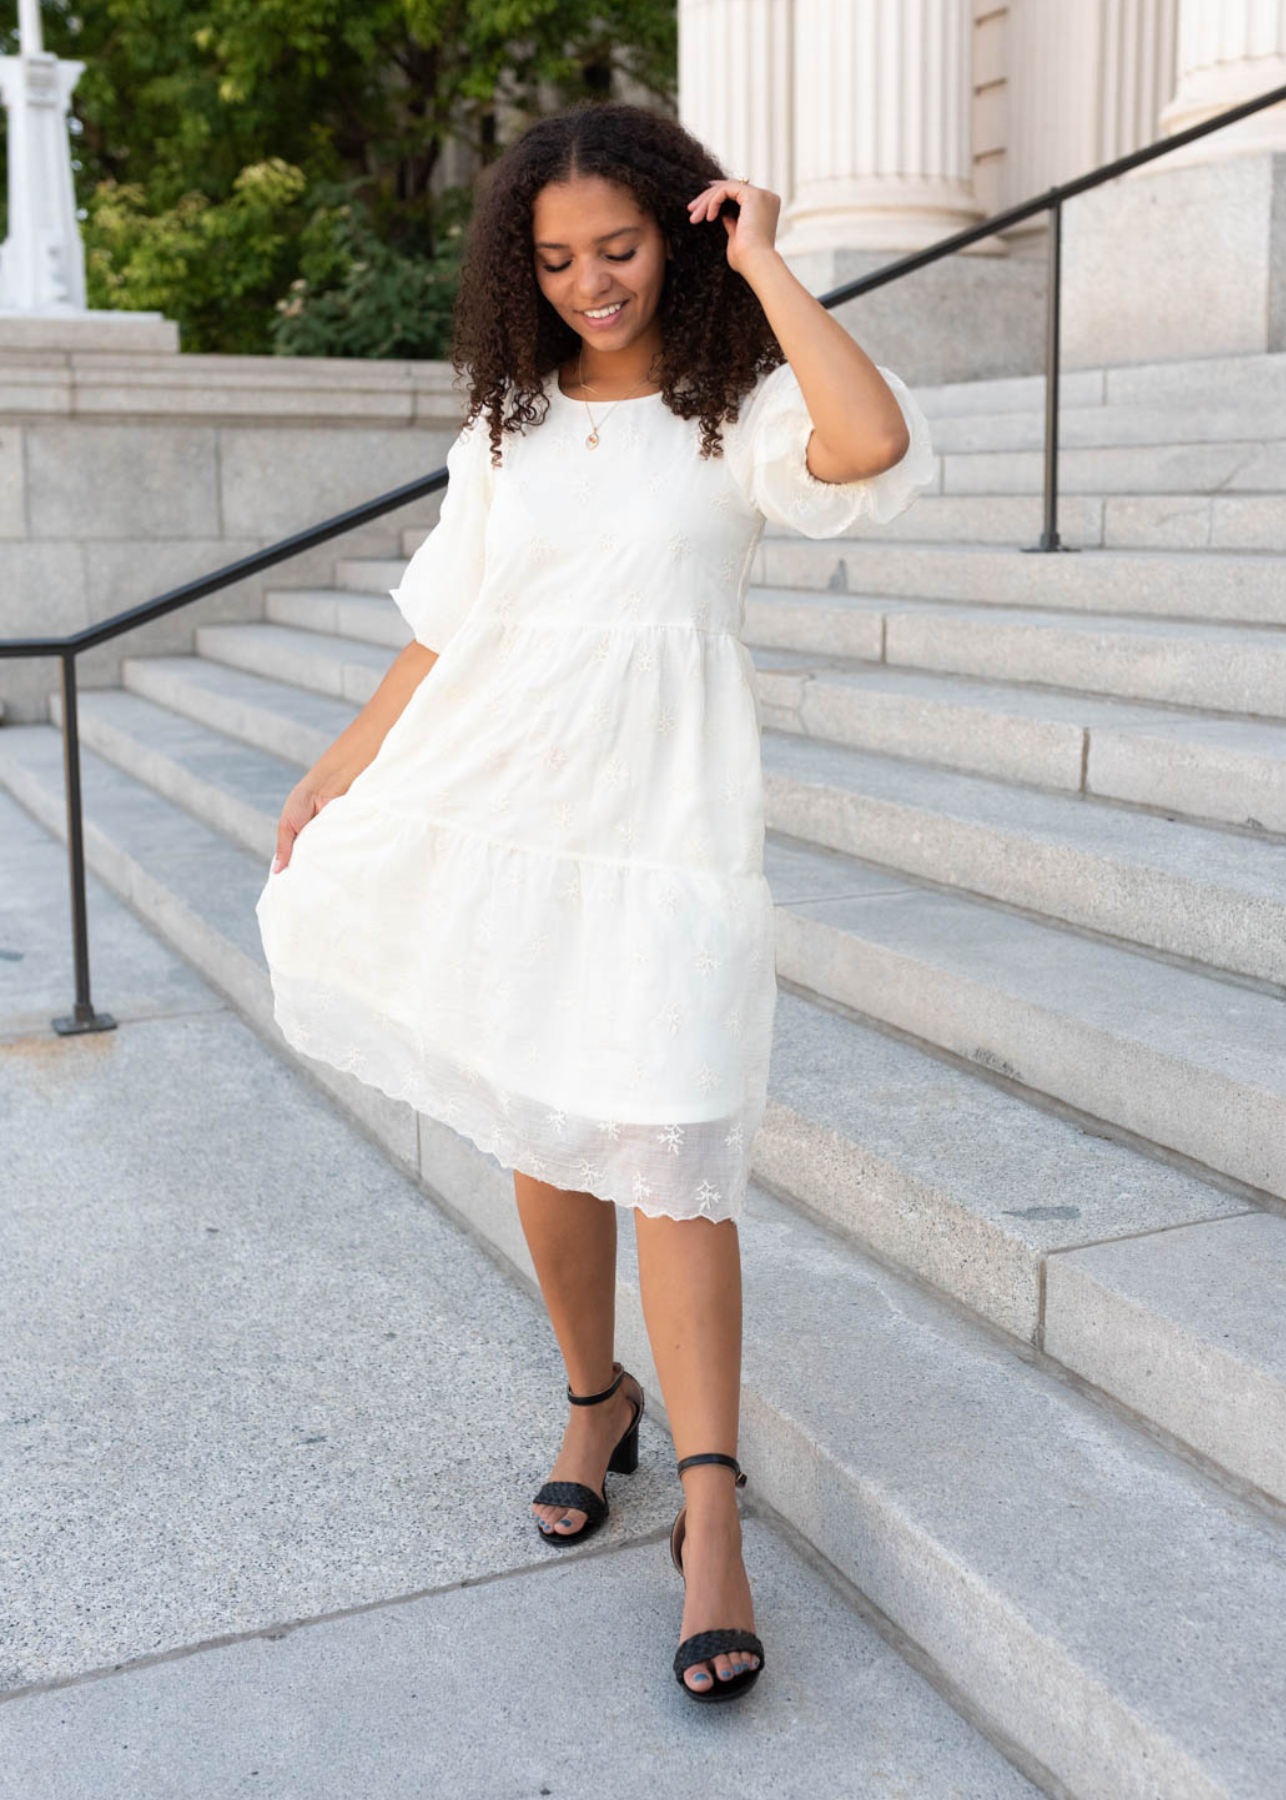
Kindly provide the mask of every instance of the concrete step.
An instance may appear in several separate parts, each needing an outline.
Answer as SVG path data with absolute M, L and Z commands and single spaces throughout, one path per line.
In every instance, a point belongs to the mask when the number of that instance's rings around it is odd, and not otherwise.
M 847 1232 L 1025 1341 L 1040 1345 L 1047 1325 L 1042 1295 L 1048 1257 L 1083 1245 L 1239 1215 L 1254 1203 L 1057 1115 L 969 1071 L 818 1007 L 781 997 L 774 1048 L 770 1110 L 756 1153 L 756 1173 Z M 1150 983 L 1144 961 L 1074 940 L 1059 964 L 1059 933 L 1045 931 L 1051 968 L 1085 978 L 1091 999 L 1076 993 L 1062 1013 L 1046 1002 L 1044 1057 L 1025 1074 L 977 1042 L 991 1024 L 1013 1056 L 1039 1005 L 1019 982 L 969 978 L 969 948 L 990 943 L 995 963 L 1007 924 L 1031 967 L 1037 927 L 945 896 L 913 892 L 846 860 L 772 846 L 767 865 L 779 907 L 779 974 L 909 1032 L 924 1024 L 929 1002 L 880 1008 L 879 991 L 938 985 L 943 1021 L 920 1035 L 951 1050 L 970 1002 L 978 1021 L 968 1060 L 1031 1085 L 1040 1073 L 1082 1085 L 1062 1097 L 1126 1122 L 1140 1136 L 1153 1124 L 1217 1150 L 1229 1145 L 1236 1172 L 1285 1187 L 1280 1128 L 1286 1105 L 1279 1052 L 1286 1030 L 1265 998 L 1161 967 Z M 212 823 L 243 850 L 270 856 L 279 808 L 295 777 L 282 763 L 128 693 L 102 691 L 84 696 L 82 743 L 115 772 L 141 782 L 194 820 Z M 1271 1461 L 1221 1389 L 1214 1388 L 1202 1417 L 1186 1393 L 1184 1418 L 1193 1443 L 1245 1478 L 1259 1481 Z M 1123 1028 L 1105 1003 L 1115 963 L 1121 991 L 1151 1002 L 1152 1013 Z M 1201 1051 L 1185 1055 L 1170 1022 L 1186 1002 L 1203 1029 Z M 1125 1399 L 1132 1390 L 1133 1367 L 1124 1360 L 1118 1381 L 1099 1361 L 1099 1385 Z M 1063 1078 L 1061 1058 L 1069 1049 L 1098 1056 L 1098 1084 L 1077 1065 Z M 957 941 L 955 961 L 938 951 L 935 967 L 921 946 L 938 938 Z M 1257 1161 L 1249 1168 L 1234 1163 L 1244 1131 Z M 1223 1105 L 1223 1113 L 1201 1126 L 1199 1100 Z M 950 1120 L 950 1131 L 924 1130 L 930 1115 Z M 1149 1416 L 1168 1426 L 1163 1392 Z M 1171 1125 L 1180 1092 L 1188 1125 Z M 1069 1169 L 1074 1171 L 1076 1204 L 1065 1197 Z M 1286 1382 L 1278 1405 L 1286 1444 Z M 1115 1085 L 1134 1075 L 1134 1090 L 1121 1094 Z
M 765 729 L 762 742 L 767 825 L 780 832 L 958 890 L 1001 902 L 1131 944 L 1280 986 L 1286 983 L 1286 845 L 1116 807 L 1096 800 L 1040 792 Z
M 258 621 L 241 624 L 198 626 L 195 633 L 196 654 L 237 669 L 296 684 L 322 694 L 365 705 L 390 667 L 394 656 L 388 647 L 349 637 Z
M 1279 398 L 1258 396 L 1253 401 L 1203 400 L 1186 406 L 1164 402 L 1131 401 L 1060 407 L 1058 422 L 1060 454 L 1068 450 L 1133 447 L 1156 451 L 1232 442 L 1268 446 L 1286 437 L 1286 407 Z M 1043 454 L 1045 425 L 1043 391 L 1037 404 L 932 416 L 933 447 L 941 453 L 1036 450 Z
M 1074 1110 L 1080 1121 L 1115 1127 L 1116 1137 L 1168 1152 L 1253 1190 L 1255 1204 L 1286 1197 L 1286 1014 L 1278 997 L 956 893 L 941 891 L 846 855 L 768 834 L 764 865 L 776 902 L 777 968 L 780 978 L 984 1072 L 1007 1091 Z
M 1160 406 L 1179 409 L 1201 405 L 1248 405 L 1275 400 L 1286 405 L 1286 353 L 1246 354 L 1228 356 L 1166 359 L 1144 363 L 1061 369 L 1059 377 L 1060 417 L 1064 409 L 1109 405 Z M 1046 380 L 1043 372 L 1020 376 L 1005 376 L 937 384 L 914 384 L 917 396 L 930 417 L 1043 409 Z
M 1058 485 L 1059 495 L 1180 495 L 1225 493 L 1275 495 L 1286 489 L 1286 440 L 1262 442 L 1242 440 L 1201 444 L 1123 445 L 1059 450 Z M 1042 450 L 951 451 L 941 457 L 940 491 L 950 494 L 1038 494 L 1043 491 L 1044 459 Z
M 1182 1442 L 1191 1444 L 1280 1503 L 1286 1496 L 1286 1341 L 1281 1324 L 1286 1303 L 1286 1220 L 1269 1212 L 1252 1211 L 1176 1232 L 1164 1230 L 1132 1241 L 1105 1242 L 1051 1257 L 1047 1266 L 1045 1350 L 1051 1357 L 1148 1418 L 1158 1420 Z
M 739 1452 L 755 1493 L 781 1513 L 909 1639 L 953 1697 L 1041 1773 L 1040 1786 L 1080 1797 L 1237 1794 L 1239 1800 L 1274 1800 L 1285 1745 L 1276 1695 L 1286 1636 L 1286 1539 L 1280 1519 L 1139 1430 L 1037 1352 L 1016 1357 L 1008 1340 L 755 1187 L 742 1228 L 747 1315 Z M 253 903 L 267 868 L 86 750 L 87 857 L 106 882 L 144 913 L 254 1023 L 265 1017 L 267 975 L 224 938 L 225 925 L 253 934 Z M 421 1177 L 530 1282 L 533 1278 L 507 1172 L 432 1120 L 419 1120 Z M 60 738 L 51 727 L 24 727 L 0 735 L 6 784 L 56 836 L 63 828 Z M 629 1233 L 623 1235 L 618 1301 L 622 1356 L 656 1392 Z M 1157 1644 L 1183 1644 L 1183 1656 L 1157 1656 Z M 1238 1219 L 1196 1230 L 1233 1230 Z
M 1214 716 L 1106 699 L 816 657 L 797 652 L 759 649 L 753 652 L 762 719 L 774 729 L 1031 785 L 1119 800 L 1194 818 L 1286 834 L 1286 725 Z
M 1268 553 L 1222 550 L 1184 551 L 1104 549 L 1067 554 L 1026 554 L 1019 549 L 977 545 L 869 541 L 852 538 L 812 539 L 761 539 L 752 566 L 753 585 L 843 592 L 863 596 L 895 596 L 1056 610 L 1087 615 L 1110 614 L 1244 624 L 1286 624 L 1286 593 L 1280 558 Z M 353 562 L 340 565 L 350 571 L 388 570 L 387 564 Z
M 269 623 L 336 637 L 353 638 L 398 651 L 411 641 L 411 633 L 400 610 L 387 593 L 377 596 L 340 589 L 268 590 L 265 602 L 266 619 Z M 411 528 L 416 545 L 424 539 L 424 528 Z
M 1286 632 L 1268 627 L 1240 627 L 1118 616 L 1096 618 L 1049 610 L 923 601 L 910 598 L 862 598 L 832 591 L 756 586 L 747 595 L 744 636 L 751 647 L 778 649 L 1008 683 L 1021 683 L 1273 719 L 1286 718 Z
M 338 560 L 335 566 L 336 586 L 358 593 L 389 595 L 389 590 L 399 585 L 406 568 L 407 557 L 387 559 L 366 558 Z M 389 596 L 389 605 L 395 605 Z
M 310 767 L 358 714 L 358 704 L 286 681 L 280 681 L 198 655 L 127 657 L 122 664 L 122 689 L 229 738 L 266 752 L 301 769 Z M 51 708 L 56 697 L 51 691 Z

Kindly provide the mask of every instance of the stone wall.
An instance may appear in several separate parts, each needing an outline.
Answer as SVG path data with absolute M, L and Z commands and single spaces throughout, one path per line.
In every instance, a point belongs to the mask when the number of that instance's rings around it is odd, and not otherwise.
M 64 634 L 119 612 L 441 466 L 465 410 L 448 363 L 178 354 L 177 326 L 154 315 L 93 315 L 69 322 L 13 317 L 0 321 L 0 638 Z M 435 521 L 441 494 L 434 494 L 79 656 L 78 678 L 87 687 L 117 685 L 122 656 L 190 652 L 198 623 L 262 618 L 269 587 L 330 586 L 337 556 L 394 555 L 402 527 Z M 0 692 L 6 723 L 44 720 L 61 676 L 57 659 L 0 659 Z

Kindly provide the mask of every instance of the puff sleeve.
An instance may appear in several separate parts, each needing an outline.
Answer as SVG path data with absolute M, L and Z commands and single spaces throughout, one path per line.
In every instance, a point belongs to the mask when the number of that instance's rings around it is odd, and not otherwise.
M 442 496 L 438 520 L 412 557 L 398 587 L 388 590 L 418 641 L 439 654 L 466 616 L 482 585 L 485 563 L 485 532 L 494 479 L 485 414 L 477 417 L 461 429 L 447 453 L 448 484 Z
M 898 463 L 876 475 L 841 483 L 822 482 L 806 465 L 806 447 L 814 424 L 791 363 L 783 362 L 764 376 L 724 441 L 730 469 L 746 501 L 769 520 L 817 538 L 844 534 L 865 520 L 884 525 L 909 506 L 919 490 L 932 483 L 937 469 L 929 428 L 923 412 L 901 378 L 883 365 L 875 365 L 899 403 L 910 435 L 908 448 Z

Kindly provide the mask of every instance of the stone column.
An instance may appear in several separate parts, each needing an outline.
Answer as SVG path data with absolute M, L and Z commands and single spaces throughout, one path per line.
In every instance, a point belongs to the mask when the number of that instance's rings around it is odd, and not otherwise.
M 969 0 L 795 0 L 793 108 L 794 188 L 782 217 L 779 241 L 785 254 L 852 249 L 911 250 L 950 234 L 982 216 L 973 187 L 971 144 L 971 63 L 972 7 Z
M 685 127 L 701 140 L 728 172 L 781 195 L 784 210 L 793 186 L 791 112 L 792 22 L 795 0 L 679 0 L 678 113 Z
M 1180 0 L 1177 89 L 1158 119 L 1161 132 L 1168 136 L 1267 90 L 1286 84 L 1286 0 Z M 1281 103 L 1171 153 L 1163 161 L 1171 168 L 1257 152 L 1286 150 L 1286 103 Z

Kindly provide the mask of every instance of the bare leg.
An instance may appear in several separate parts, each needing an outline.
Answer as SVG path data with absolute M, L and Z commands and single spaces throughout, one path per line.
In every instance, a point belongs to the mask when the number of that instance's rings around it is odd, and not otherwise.
M 599 1393 L 613 1380 L 615 1303 L 617 1206 L 590 1193 L 561 1189 L 514 1170 L 514 1184 L 520 1219 L 573 1393 Z M 600 1492 L 612 1449 L 628 1427 L 642 1389 L 632 1376 L 607 1400 L 592 1406 L 568 1406 L 568 1419 L 560 1452 L 548 1478 L 582 1482 Z M 582 1510 L 543 1503 L 531 1511 L 562 1536 L 579 1529 L 587 1517 Z
M 635 1209 L 642 1302 L 653 1355 L 672 1432 L 676 1459 L 709 1450 L 736 1456 L 740 1384 L 742 1294 L 738 1231 L 735 1221 L 650 1217 Z M 752 1599 L 742 1557 L 734 1471 L 721 1464 L 706 1464 L 689 1469 L 682 1475 L 687 1511 L 682 1558 L 687 1585 L 679 1641 L 696 1632 L 723 1626 L 754 1628 Z M 685 1683 L 696 1690 L 759 1660 L 747 1651 L 735 1651 L 695 1665 L 684 1673 Z

